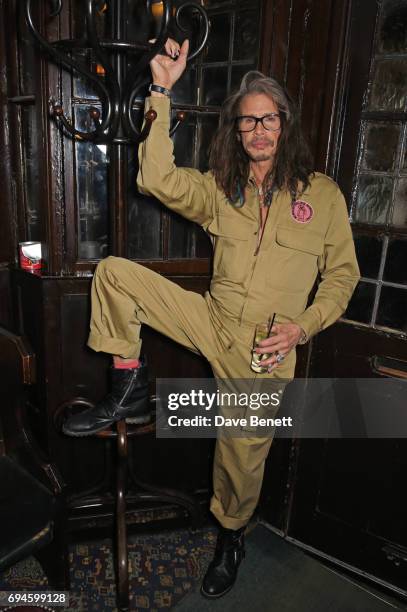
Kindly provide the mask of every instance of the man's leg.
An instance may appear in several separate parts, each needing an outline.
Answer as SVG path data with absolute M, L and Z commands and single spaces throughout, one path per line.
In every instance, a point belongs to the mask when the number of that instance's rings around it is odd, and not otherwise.
M 211 501 L 210 509 L 224 528 L 235 530 L 247 525 L 258 503 L 263 478 L 265 461 L 268 455 L 272 441 L 272 437 L 252 437 L 232 438 L 220 435 L 217 440 L 215 451 L 213 473 L 213 485 L 214 491 Z
M 116 356 L 115 368 L 111 370 L 112 382 L 112 392 L 91 409 L 73 416 L 63 424 L 63 430 L 67 435 L 78 436 L 90 435 L 106 428 L 116 421 L 125 418 L 134 423 L 146 422 L 150 417 L 148 402 L 148 383 L 146 367 L 138 362 L 141 347 L 140 334 L 141 323 L 145 323 L 191 350 L 201 353 L 209 359 L 220 350 L 218 337 L 213 332 L 205 299 L 199 294 L 185 290 L 162 276 L 138 264 L 122 258 L 108 257 L 100 262 L 95 272 L 92 287 L 92 310 L 88 345 L 94 350 L 107 352 Z
M 141 348 L 140 333 L 141 324 L 146 324 L 196 353 L 201 353 L 209 359 L 221 349 L 215 347 L 219 342 L 212 329 L 205 299 L 198 293 L 185 290 L 159 274 L 141 265 L 126 259 L 115 257 L 108 257 L 99 263 L 95 272 L 92 287 L 92 308 L 88 344 L 94 351 L 103 351 L 126 358 L 139 358 Z
M 245 554 L 244 545 L 244 531 L 258 503 L 264 472 L 264 466 L 272 441 L 272 437 L 262 438 L 229 438 L 221 434 L 218 438 L 216 443 L 213 472 L 213 484 L 214 492 L 211 500 L 210 509 L 221 525 L 214 557 L 203 580 L 201 591 L 204 596 L 211 598 L 218 598 L 227 593 L 233 586 L 237 577 L 238 568 Z
M 264 437 L 256 436 L 250 431 L 239 431 L 240 437 L 230 437 L 226 432 L 220 431 L 216 443 L 213 471 L 213 494 L 210 507 L 221 526 L 214 558 L 204 578 L 201 591 L 207 597 L 217 598 L 227 593 L 232 587 L 236 579 L 238 567 L 244 555 L 244 530 L 257 506 L 262 484 L 265 463 L 273 438 L 272 430 Z M 232 388 L 234 379 L 236 392 L 278 393 L 281 400 L 287 380 L 274 377 L 270 375 L 262 376 L 255 375 L 250 369 L 250 361 L 253 335 L 249 330 L 245 338 L 237 339 L 231 350 L 223 353 L 212 365 L 216 378 L 220 380 L 220 388 L 224 387 L 222 380 L 228 379 L 228 388 Z M 262 416 L 274 417 L 278 410 L 279 406 L 268 409 Z M 241 417 L 241 410 L 237 406 L 236 413 Z M 244 416 L 250 416 L 250 410 Z

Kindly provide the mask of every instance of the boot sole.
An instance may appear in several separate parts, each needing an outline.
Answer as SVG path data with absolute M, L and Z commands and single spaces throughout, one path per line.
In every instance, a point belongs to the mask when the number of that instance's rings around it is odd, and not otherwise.
M 235 580 L 232 585 L 231 585 L 225 590 L 219 594 L 213 595 L 210 594 L 205 592 L 202 586 L 201 587 L 200 592 L 205 598 L 210 599 L 217 599 L 227 594 L 233 587 L 235 583 Z
M 114 423 L 119 421 L 115 421 L 108 425 L 104 425 L 96 429 L 89 431 L 81 432 L 83 431 L 77 432 L 73 432 L 66 429 L 62 425 L 62 431 L 63 433 L 72 437 L 88 437 L 110 428 Z M 146 416 L 132 417 L 126 417 L 125 420 L 127 424 L 142 424 L 147 423 L 151 421 L 151 415 L 144 415 Z
M 152 417 L 151 413 L 147 415 L 135 417 L 126 417 L 125 420 L 127 424 L 142 424 L 151 422 L 152 418 Z

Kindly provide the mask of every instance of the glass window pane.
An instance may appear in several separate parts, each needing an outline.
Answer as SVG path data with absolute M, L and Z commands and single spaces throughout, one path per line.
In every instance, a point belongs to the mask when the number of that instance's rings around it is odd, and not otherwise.
M 225 67 L 210 67 L 203 69 L 203 75 L 202 84 L 203 88 L 202 97 L 202 104 L 205 105 L 221 106 L 227 94 L 228 69 Z
M 194 148 L 196 124 L 196 118 L 190 113 L 185 120 L 178 127 L 173 136 L 175 162 L 177 166 L 184 167 L 194 167 Z
M 397 185 L 395 194 L 394 205 L 392 220 L 392 224 L 397 227 L 407 227 L 407 179 L 400 179 Z
M 353 221 L 362 223 L 379 224 L 384 224 L 387 218 L 387 214 L 390 207 L 392 194 L 393 180 L 387 177 L 371 176 L 362 174 L 359 178 L 356 203 L 356 208 L 352 216 Z
M 188 68 L 179 80 L 175 85 L 172 90 L 172 104 L 197 104 L 197 95 L 196 74 L 196 70 L 192 68 Z
M 401 171 L 403 173 L 405 173 L 407 170 L 407 138 L 405 138 L 404 145 L 404 158 L 402 162 Z
M 259 42 L 259 20 L 260 10 L 252 10 L 250 11 L 243 11 L 236 14 L 235 31 L 233 49 L 233 60 L 239 60 L 248 59 L 253 60 L 257 57 Z M 252 3 L 251 8 L 255 8 Z
M 199 143 L 200 141 L 199 158 L 199 167 L 202 171 L 206 171 L 208 168 L 209 152 L 210 146 L 214 133 L 217 128 L 219 120 L 218 115 L 207 115 L 202 117 L 200 121 L 200 136 Z
M 345 318 L 364 323 L 370 323 L 371 319 L 375 295 L 376 285 L 371 283 L 359 282 L 351 299 L 347 309 L 344 315 Z
M 94 99 L 95 98 L 100 98 L 101 92 L 93 83 L 78 73 L 74 73 L 73 83 L 74 97 Z M 71 7 L 72 11 L 72 26 L 73 38 L 82 39 L 86 38 L 86 21 L 84 18 L 83 8 L 80 3 L 74 2 Z M 84 50 L 74 49 L 72 56 L 73 60 L 79 65 L 83 66 L 87 69 L 96 74 L 97 70 L 97 64 L 93 57 L 90 50 Z M 107 14 L 108 5 L 106 4 L 100 9 L 96 9 L 94 13 L 95 15 L 97 33 L 100 39 L 105 39 L 109 37 L 108 31 Z
M 155 20 L 152 15 L 152 11 L 148 12 L 146 2 L 136 2 L 133 0 L 125 0 L 125 8 L 124 13 L 126 21 L 126 36 L 127 40 L 137 42 L 144 42 L 156 36 L 157 24 L 159 20 L 159 15 Z
M 163 255 L 162 252 L 162 214 L 164 207 L 156 198 L 143 195 L 137 191 L 136 179 L 138 166 L 137 161 L 137 149 L 134 147 L 129 147 L 128 152 L 128 251 L 127 256 L 131 259 L 161 259 Z
M 135 94 L 134 102 L 144 107 L 144 102 L 146 97 L 150 95 L 149 92 L 149 86 L 151 82 L 151 75 L 150 77 L 151 72 L 149 73 L 146 72 L 145 77 L 139 81 Z M 131 67 L 130 63 L 128 69 L 130 69 Z
M 208 258 L 211 256 L 212 246 L 209 238 L 205 231 L 198 225 L 185 219 L 179 215 L 169 211 L 170 226 L 168 258 Z
M 383 286 L 381 292 L 376 324 L 379 325 L 402 331 L 407 332 L 407 290 L 399 289 L 391 287 Z
M 372 123 L 368 123 L 365 128 L 365 132 L 364 149 L 362 161 L 362 168 L 375 171 L 389 171 L 394 169 L 396 159 L 401 128 L 401 124 L 383 123 L 378 124 Z
M 84 17 L 83 3 L 73 2 L 71 8 L 73 38 L 81 39 L 86 36 L 86 21 Z M 109 8 L 108 3 L 99 3 L 99 5 L 94 12 L 96 24 L 96 30 L 99 37 L 103 39 L 108 37 L 108 12 Z
M 382 9 L 383 15 L 381 23 L 379 38 L 379 51 L 388 53 L 401 52 L 407 52 L 407 4 L 402 0 L 384 0 Z
M 406 107 L 407 93 L 407 61 L 401 59 L 393 59 L 377 60 L 376 63 L 373 78 L 373 84 L 369 102 L 369 110 L 403 111 Z
M 380 238 L 369 236 L 360 236 L 362 235 L 354 237 L 357 258 L 361 273 L 361 276 L 368 278 L 377 279 L 379 271 L 382 251 L 382 239 Z
M 20 109 L 21 119 L 22 141 L 24 153 L 24 165 L 23 169 L 24 177 L 23 183 L 25 191 L 26 206 L 27 240 L 40 241 L 45 239 L 41 233 L 42 203 L 42 185 L 40 185 L 39 172 L 43 136 L 41 124 L 41 106 L 37 103 L 33 105 L 21 105 Z M 40 87 L 40 78 L 38 54 L 38 50 L 33 44 L 32 36 L 25 23 L 22 7 L 19 11 L 19 21 L 20 83 L 21 95 L 37 95 Z M 36 13 L 39 7 L 33 8 Z
M 79 231 L 78 236 L 78 254 L 81 259 L 95 259 L 105 257 L 108 249 L 108 222 L 107 167 L 108 162 L 106 145 L 97 145 L 84 141 L 76 141 L 75 145 L 76 163 L 76 184 L 77 208 L 79 217 L 78 222 Z M 88 114 L 89 106 L 81 106 L 75 108 L 75 125 L 77 129 L 90 131 L 94 124 Z
M 231 79 L 231 86 L 230 91 L 232 92 L 237 90 L 240 86 L 241 81 L 244 75 L 251 70 L 256 70 L 256 64 L 244 64 L 242 65 L 236 65 L 232 66 Z
M 181 216 L 168 210 L 169 226 L 168 258 L 191 258 L 196 257 L 196 224 L 186 220 Z M 196 117 L 190 114 L 185 123 L 180 125 L 173 136 L 175 160 L 178 166 L 190 167 L 194 167 L 194 148 L 196 125 Z
M 223 61 L 227 61 L 229 57 L 230 31 L 231 27 L 231 14 L 218 14 L 210 16 L 210 30 L 208 40 L 207 50 L 205 51 L 204 62 Z
M 196 236 L 195 231 L 195 224 L 185 219 L 181 216 L 169 211 L 170 226 L 169 241 L 169 258 L 191 258 L 195 257 Z
M 99 99 L 101 93 L 93 82 L 84 77 L 78 73 L 74 73 L 73 84 L 74 96 L 78 98 L 95 99 Z M 92 73 L 96 73 L 96 64 L 92 62 L 91 53 L 90 51 L 75 50 L 73 56 L 77 64 L 83 66 L 87 69 L 92 71 Z M 104 79 L 102 75 L 101 79 Z
M 207 233 L 200 227 L 197 227 L 196 230 L 197 235 L 196 246 L 196 258 L 207 258 L 211 257 L 212 253 L 212 244 Z
M 41 147 L 42 131 L 38 127 L 38 111 L 37 106 L 21 106 L 22 133 L 24 150 L 24 186 L 26 199 L 27 229 L 27 239 L 34 241 L 41 241 L 41 198 L 42 191 L 39 179 L 39 167 L 38 163 Z
M 20 71 L 20 77 L 21 95 L 33 95 L 40 84 L 39 59 L 39 54 L 38 47 L 33 45 L 33 37 L 26 24 L 22 7 L 18 9 L 19 11 L 20 25 L 18 35 L 19 49 L 20 59 L 19 63 Z M 37 12 L 39 7 L 34 8 L 34 15 Z
M 129 210 L 128 241 L 128 257 L 131 259 L 162 259 L 162 234 L 161 215 L 163 208 L 161 203 L 155 198 L 139 194 L 137 197 L 132 197 L 128 204 Z
M 384 280 L 391 282 L 403 284 L 407 284 L 407 239 L 394 239 L 389 241 L 389 243 L 386 258 L 386 262 L 383 277 Z
M 223 9 L 225 5 L 233 4 L 231 0 L 205 0 L 205 3 L 204 3 L 206 7 L 215 7 L 218 5 L 220 5 Z

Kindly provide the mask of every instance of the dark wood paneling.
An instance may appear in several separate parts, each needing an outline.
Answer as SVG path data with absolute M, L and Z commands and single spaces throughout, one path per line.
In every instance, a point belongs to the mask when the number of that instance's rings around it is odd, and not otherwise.
M 0 157 L 1 161 L 0 168 L 1 200 L 0 237 L 0 263 L 14 261 L 17 255 L 16 242 L 16 226 L 14 219 L 15 200 L 14 200 L 10 153 L 10 121 L 7 102 L 8 92 L 8 80 L 6 42 L 7 42 L 7 23 L 5 19 L 0 19 L 0 129 Z M 4 14 L 4 4 L 3 0 L 0 4 L 0 14 Z
M 407 583 L 405 577 L 405 563 L 401 558 L 407 554 L 407 531 L 406 527 L 407 497 L 404 485 L 404 475 L 407 468 L 407 441 L 403 439 L 345 439 L 298 440 L 295 446 L 296 461 L 293 465 L 290 487 L 293 492 L 288 530 L 289 536 L 329 556 L 340 564 L 344 563 L 387 583 L 407 594 Z M 372 333 L 368 328 L 341 323 L 327 330 L 315 339 L 311 362 L 310 375 L 314 377 L 365 378 L 378 377 L 371 366 L 374 356 L 388 355 L 405 362 L 406 358 L 405 338 L 383 332 Z
M 341 98 L 341 78 L 344 59 L 343 53 L 346 28 L 349 11 L 350 1 L 336 2 L 332 0 L 269 0 L 264 3 L 263 12 L 262 50 L 260 64 L 260 69 L 276 78 L 286 85 L 290 93 L 296 100 L 300 108 L 303 128 L 315 160 L 315 169 L 325 172 L 333 169 L 329 166 L 328 155 L 329 147 L 337 129 L 336 120 L 337 105 Z
M 0 268 L 0 326 L 10 330 L 14 330 L 14 317 L 12 307 L 11 295 L 10 286 L 10 273 L 8 268 Z
M 344 94 L 340 125 L 338 131 L 338 146 L 332 149 L 332 163 L 336 170 L 336 174 L 339 178 L 341 187 L 344 191 L 345 197 L 350 198 L 354 177 L 358 147 L 360 119 L 364 95 L 368 84 L 370 63 L 374 40 L 373 36 L 377 15 L 378 3 L 359 0 L 353 3 L 354 8 L 348 25 L 347 40 L 347 46 L 345 54 L 346 62 L 346 69 L 343 81 Z

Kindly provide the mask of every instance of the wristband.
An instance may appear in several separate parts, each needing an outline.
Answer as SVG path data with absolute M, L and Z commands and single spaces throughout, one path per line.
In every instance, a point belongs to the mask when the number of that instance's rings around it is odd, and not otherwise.
M 159 85 L 154 84 L 150 84 L 149 89 L 150 93 L 152 91 L 154 92 L 161 93 L 169 97 L 171 96 L 171 90 L 168 89 Z
M 301 345 L 305 344 L 308 340 L 308 338 L 305 331 L 301 328 L 302 333 L 300 338 L 298 342 L 299 345 Z

